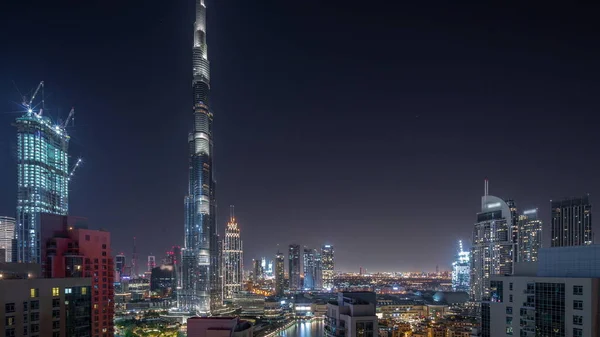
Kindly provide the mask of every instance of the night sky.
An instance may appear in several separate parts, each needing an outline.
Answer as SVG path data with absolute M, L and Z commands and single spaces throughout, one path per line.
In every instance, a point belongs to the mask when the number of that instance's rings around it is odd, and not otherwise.
M 600 47 L 596 12 L 593 8 L 543 5 L 493 6 L 483 3 L 458 6 L 432 2 L 376 1 L 207 0 L 209 58 L 211 62 L 211 106 L 215 115 L 215 156 L 220 232 L 226 223 L 230 204 L 235 204 L 244 242 L 246 267 L 252 258 L 271 256 L 291 243 L 317 247 L 326 242 L 335 245 L 337 270 L 358 271 L 359 265 L 371 271 L 431 270 L 448 268 L 460 238 L 469 243 L 486 176 L 490 179 L 490 194 L 515 199 L 520 210 L 538 206 L 544 218 L 545 246 L 549 245 L 549 200 L 590 193 L 592 202 L 599 200 L 600 92 Z M 14 216 L 16 200 L 16 132 L 12 124 L 20 97 L 12 81 L 25 93 L 44 79 L 49 115 L 65 118 L 71 106 L 76 108 L 76 126 L 72 129 L 71 156 L 85 158 L 71 185 L 70 214 L 88 217 L 93 227 L 110 229 L 114 252 L 132 253 L 132 236 L 137 236 L 141 265 L 150 252 L 160 258 L 170 246 L 183 244 L 184 197 L 187 187 L 187 134 L 191 127 L 191 53 L 194 0 L 63 1 L 8 1 L 0 7 L 0 214 Z

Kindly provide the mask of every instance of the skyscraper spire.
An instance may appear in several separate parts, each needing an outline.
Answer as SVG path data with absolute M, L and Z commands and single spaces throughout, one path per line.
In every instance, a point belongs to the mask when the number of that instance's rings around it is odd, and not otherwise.
M 193 126 L 188 138 L 189 158 L 189 185 L 188 194 L 185 198 L 185 247 L 183 251 L 182 276 L 182 290 L 180 298 L 180 306 L 201 315 L 209 315 L 211 310 L 221 305 L 221 290 L 219 272 L 218 239 L 216 227 L 216 212 L 215 183 L 213 169 L 213 147 L 212 132 L 213 114 L 208 105 L 209 101 L 209 66 L 206 37 L 206 6 L 204 0 L 196 0 L 192 61 L 193 73 L 192 87 L 193 95 Z

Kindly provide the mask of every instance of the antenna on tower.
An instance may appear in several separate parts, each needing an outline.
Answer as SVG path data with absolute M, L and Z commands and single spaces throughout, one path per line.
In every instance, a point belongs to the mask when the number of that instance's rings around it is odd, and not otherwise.
M 234 205 L 230 205 L 230 220 L 233 222 L 235 219 L 234 209 Z
M 489 188 L 489 182 L 487 178 L 485 178 L 484 183 L 484 196 L 488 196 Z

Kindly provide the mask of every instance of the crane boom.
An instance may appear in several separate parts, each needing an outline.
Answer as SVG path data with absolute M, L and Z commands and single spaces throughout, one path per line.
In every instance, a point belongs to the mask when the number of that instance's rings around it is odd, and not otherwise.
M 76 163 L 72 170 L 71 171 L 68 177 L 69 182 L 71 178 L 74 174 L 76 170 L 80 165 L 82 161 L 82 160 L 83 159 L 79 158 Z
M 75 111 L 73 107 L 70 111 L 70 112 L 66 120 L 63 125 L 63 128 L 66 128 L 68 125 L 71 119 L 75 117 L 74 116 Z

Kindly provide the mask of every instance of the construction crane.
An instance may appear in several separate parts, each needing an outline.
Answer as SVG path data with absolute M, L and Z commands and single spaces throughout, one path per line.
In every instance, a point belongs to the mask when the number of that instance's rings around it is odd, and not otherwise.
M 80 165 L 82 163 L 82 159 L 80 158 L 78 158 L 77 163 L 76 161 L 75 165 L 71 171 L 68 177 L 69 182 L 70 181 L 76 170 Z
M 25 102 L 25 100 L 24 100 L 24 104 L 27 109 L 28 113 L 32 113 L 33 111 L 33 102 L 40 89 L 41 89 L 43 93 L 44 83 L 44 81 L 41 81 L 37 87 L 28 103 Z M 42 107 L 37 115 L 41 115 L 43 111 L 44 104 L 44 100 L 42 97 Z
M 74 116 L 75 112 L 74 108 L 72 108 L 66 120 L 62 126 L 63 129 L 65 129 L 68 125 L 71 119 L 73 119 L 74 122 Z

